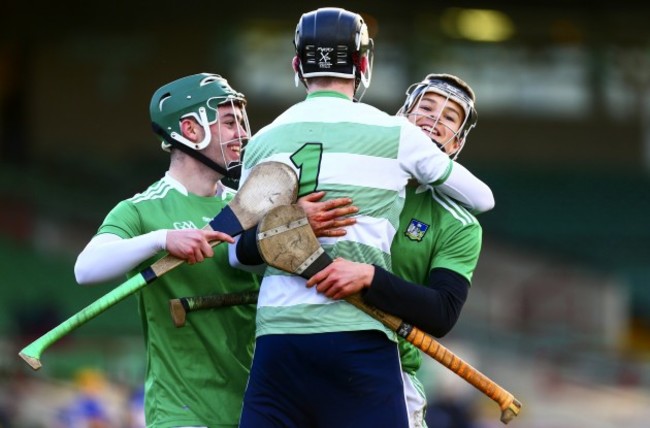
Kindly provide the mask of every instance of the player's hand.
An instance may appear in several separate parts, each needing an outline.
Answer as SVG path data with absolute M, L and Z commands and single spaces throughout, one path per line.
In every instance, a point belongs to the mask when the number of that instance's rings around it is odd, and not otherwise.
M 307 287 L 316 287 L 316 290 L 335 300 L 342 299 L 348 296 L 359 292 L 370 285 L 374 275 L 374 266 L 369 264 L 359 263 L 346 260 L 341 258 L 337 258 L 329 265 L 309 279 L 306 284 Z
M 166 250 L 172 255 L 184 260 L 189 264 L 199 263 L 213 256 L 214 252 L 212 247 L 211 242 L 223 242 L 234 243 L 234 239 L 230 236 L 222 232 L 193 229 L 183 229 L 181 230 L 172 230 L 168 231 L 166 239 Z
M 311 227 L 317 237 L 338 237 L 343 236 L 347 233 L 344 228 L 356 223 L 356 219 L 348 216 L 358 212 L 358 208 L 352 204 L 352 198 L 338 198 L 320 202 L 326 192 L 320 191 L 302 197 L 298 199 L 297 203 L 305 212 Z

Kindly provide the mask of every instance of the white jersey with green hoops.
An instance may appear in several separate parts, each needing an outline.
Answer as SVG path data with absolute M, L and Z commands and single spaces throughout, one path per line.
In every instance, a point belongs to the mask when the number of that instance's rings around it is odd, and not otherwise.
M 341 257 L 354 261 L 375 264 L 391 270 L 390 246 L 398 226 L 400 212 L 404 203 L 405 189 L 409 177 L 414 177 L 420 182 L 435 185 L 444 182 L 451 172 L 453 162 L 442 152 L 415 126 L 402 117 L 395 117 L 366 104 L 352 102 L 339 92 L 321 91 L 309 95 L 306 100 L 293 106 L 256 134 L 245 149 L 242 182 L 246 179 L 252 167 L 264 161 L 279 161 L 292 166 L 299 175 L 299 195 L 305 195 L 315 191 L 326 191 L 326 198 L 350 197 L 360 209 L 356 224 L 348 228 L 346 236 L 339 238 L 320 239 L 323 246 L 331 257 Z M 344 301 L 335 301 L 317 292 L 315 288 L 306 288 L 304 279 L 269 268 L 265 273 L 258 302 L 257 335 L 330 332 L 375 329 L 384 331 L 391 337 L 395 337 L 393 333 L 376 320 Z

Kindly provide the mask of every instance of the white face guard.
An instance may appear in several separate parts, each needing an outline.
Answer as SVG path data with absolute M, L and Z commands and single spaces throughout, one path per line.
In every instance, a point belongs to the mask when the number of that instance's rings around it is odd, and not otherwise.
M 461 130 L 463 130 L 469 117 L 467 113 L 468 109 L 455 99 L 452 99 L 450 95 L 434 88 L 424 92 L 407 115 L 410 121 L 419 126 L 429 137 L 436 145 L 449 154 L 452 159 L 455 159 L 464 146 L 465 140 L 461 134 Z M 425 100 L 426 93 L 436 93 L 442 97 L 443 101 L 433 106 L 429 106 L 429 100 Z M 450 107 L 452 102 L 460 106 L 463 112 L 463 119 L 459 126 L 454 123 L 453 116 L 457 116 L 456 109 Z M 447 152 L 448 148 L 454 141 L 458 141 L 458 147 L 452 152 Z
M 177 141 L 196 150 L 202 150 L 212 143 L 219 144 L 221 151 L 221 159 L 216 163 L 221 164 L 228 171 L 241 166 L 241 152 L 251 135 L 249 122 L 245 107 L 241 101 L 230 97 L 224 101 L 223 98 L 211 98 L 206 103 L 210 116 L 214 118 L 210 121 L 205 107 L 200 107 L 198 113 L 193 112 L 186 115 L 181 119 L 190 117 L 194 118 L 204 131 L 204 137 L 201 142 L 195 143 L 174 132 L 170 135 Z M 210 127 L 219 121 L 217 141 L 212 141 L 212 134 Z
M 229 171 L 235 168 L 240 168 L 242 161 L 241 156 L 243 150 L 251 135 L 250 125 L 245 107 L 243 104 L 234 100 L 228 100 L 229 105 L 222 103 L 217 110 L 217 115 L 218 119 L 213 122 L 220 121 L 218 140 L 225 167 Z
M 416 124 L 443 150 L 454 141 L 458 141 L 458 147 L 450 155 L 451 159 L 456 159 L 465 144 L 468 133 L 475 126 L 477 117 L 472 95 L 471 99 L 465 89 L 462 89 L 446 80 L 433 78 L 413 85 L 407 89 L 407 99 L 397 114 L 408 117 L 410 121 Z M 434 93 L 442 97 L 443 101 L 434 107 L 423 103 L 426 93 Z M 461 108 L 464 114 L 462 122 L 457 128 L 452 117 L 457 115 L 456 109 L 452 108 L 453 103 Z M 441 132 L 441 127 L 447 131 Z

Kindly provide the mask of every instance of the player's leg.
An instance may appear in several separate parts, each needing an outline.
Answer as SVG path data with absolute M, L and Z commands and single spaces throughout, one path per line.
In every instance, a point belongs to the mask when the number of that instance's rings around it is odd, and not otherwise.
M 336 428 L 377 427 L 408 428 L 408 418 L 398 349 L 396 343 L 391 341 L 379 330 L 330 333 L 315 335 L 320 338 L 321 348 L 317 348 L 319 357 L 314 367 L 314 371 L 322 371 L 321 386 L 314 397 L 319 406 L 316 426 L 321 428 L 338 427 Z
M 408 428 L 408 418 L 397 345 L 379 331 L 353 331 L 347 332 L 261 336 L 257 339 L 254 359 L 245 396 L 240 428 L 295 427 L 338 427 L 389 426 L 393 428 Z
M 254 357 L 244 398 L 241 418 L 239 428 L 301 428 L 311 426 L 306 420 L 303 409 L 310 399 L 307 393 L 309 380 L 302 375 L 308 368 L 298 353 L 294 352 L 295 346 L 292 335 L 265 335 L 257 338 L 255 346 Z

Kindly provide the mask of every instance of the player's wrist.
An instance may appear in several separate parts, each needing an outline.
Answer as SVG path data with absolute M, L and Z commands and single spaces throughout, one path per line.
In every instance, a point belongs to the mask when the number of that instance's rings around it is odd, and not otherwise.
M 367 289 L 371 287 L 375 276 L 375 266 L 371 264 L 363 264 L 364 275 L 363 290 Z
M 162 251 L 167 250 L 167 241 L 168 229 L 161 229 L 151 232 L 148 234 L 154 249 L 158 251 Z

